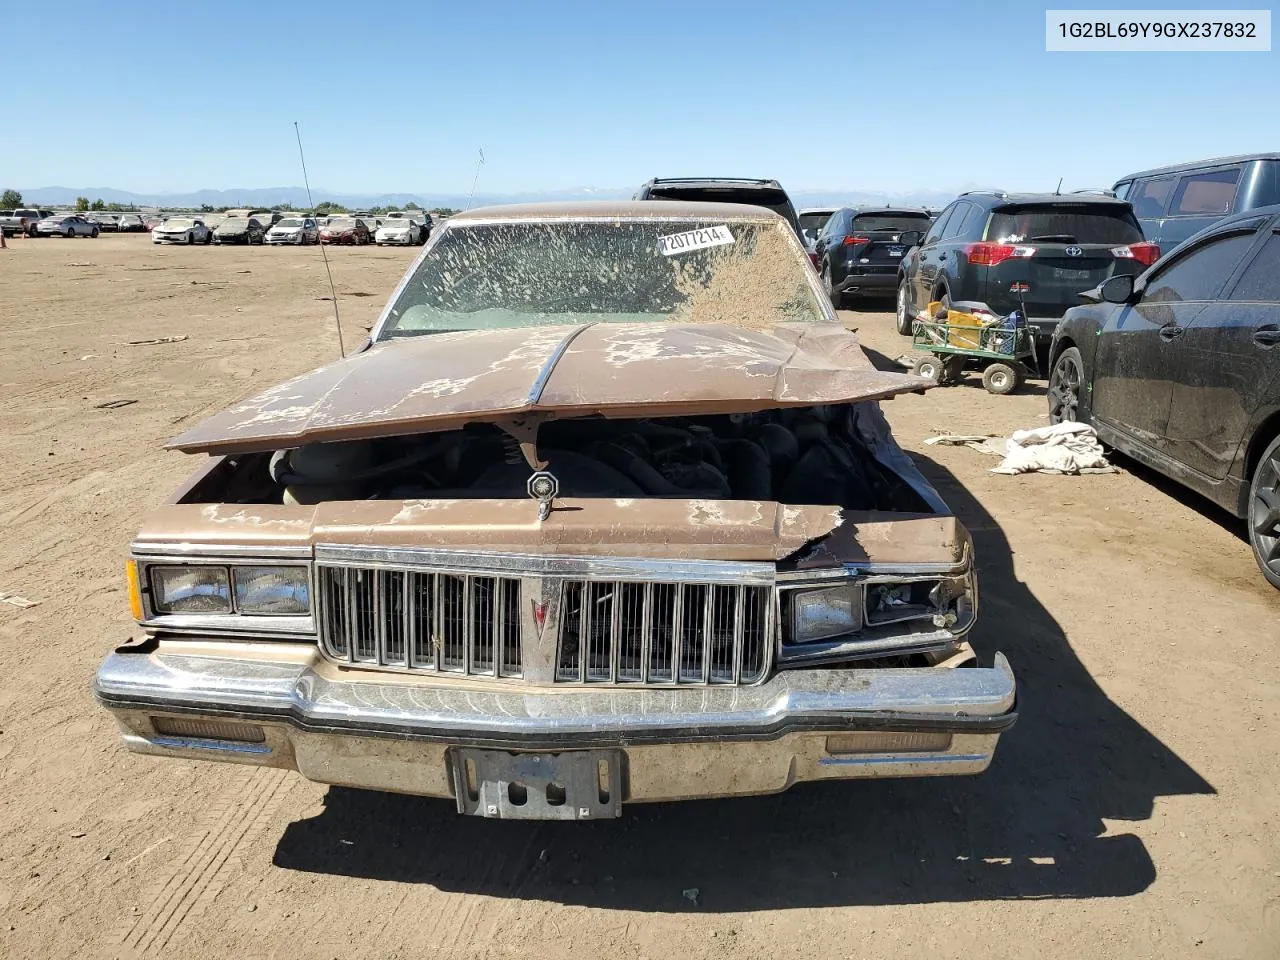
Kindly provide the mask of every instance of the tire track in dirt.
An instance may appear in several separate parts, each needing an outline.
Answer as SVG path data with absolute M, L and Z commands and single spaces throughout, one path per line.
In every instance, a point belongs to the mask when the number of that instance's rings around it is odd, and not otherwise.
M 139 916 L 128 918 L 113 940 L 136 956 L 163 955 L 167 946 L 189 918 L 199 915 L 215 898 L 225 883 L 228 864 L 233 869 L 242 864 L 242 851 L 252 843 L 297 780 L 290 771 L 270 768 L 256 768 L 236 777 L 220 799 L 212 805 L 170 870 L 153 886 L 148 905 Z

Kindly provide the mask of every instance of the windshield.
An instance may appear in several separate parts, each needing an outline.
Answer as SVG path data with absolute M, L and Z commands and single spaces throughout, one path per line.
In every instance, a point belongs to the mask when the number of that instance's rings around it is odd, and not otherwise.
M 601 221 L 480 225 L 448 228 L 420 263 L 389 312 L 381 338 L 434 332 L 590 322 L 681 322 L 733 323 L 766 330 L 782 322 L 826 320 L 809 282 L 805 258 L 786 224 L 754 221 Z
M 1092 244 L 1125 244 L 1143 241 L 1144 237 L 1129 208 L 1118 204 L 1098 205 L 1076 204 L 1000 208 L 993 211 L 986 238 L 999 243 L 1028 243 L 1037 241 L 1057 243 Z
M 278 228 L 298 228 L 303 225 L 301 219 L 281 219 L 275 226 Z
M 906 212 L 896 213 L 882 213 L 872 213 L 856 214 L 853 219 L 853 229 L 872 232 L 879 231 L 901 232 L 908 230 L 927 230 L 931 220 L 927 214 Z
M 328 220 L 327 227 L 330 230 L 349 230 L 355 228 L 356 219 L 340 217 L 335 217 Z
M 236 217 L 223 220 L 219 226 L 220 229 L 225 228 L 243 230 L 247 228 L 249 224 L 248 218 L 242 218 Z
M 192 219 L 179 218 L 177 219 L 170 219 L 163 222 L 162 227 L 166 229 L 186 229 L 193 226 L 194 222 Z

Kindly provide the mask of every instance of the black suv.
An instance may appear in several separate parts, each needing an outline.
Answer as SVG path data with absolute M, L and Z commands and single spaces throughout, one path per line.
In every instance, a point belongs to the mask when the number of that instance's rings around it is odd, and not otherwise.
M 866 209 L 843 208 L 834 212 L 819 232 L 815 242 L 815 262 L 833 304 L 838 307 L 847 295 L 892 295 L 898 285 L 899 267 L 907 248 L 901 241 L 902 233 L 914 231 L 917 238 L 930 228 L 931 220 L 929 212 L 923 209 L 886 208 Z
M 1146 241 L 1129 203 L 1103 194 L 1012 194 L 990 191 L 964 193 L 943 210 L 920 242 L 905 255 L 898 275 L 897 330 L 909 336 L 915 314 L 932 300 L 981 302 L 1002 316 L 1024 305 L 1030 326 L 1035 330 L 1038 356 L 1045 357 L 1055 327 L 1067 309 L 1081 302 L 1079 293 L 1094 288 L 1114 274 L 1138 274 L 1160 257 L 1159 247 Z
M 1074 421 L 1094 424 L 1100 439 L 1208 498 L 1246 521 L 1258 566 L 1272 585 L 1280 589 L 1280 206 L 1268 206 L 1223 219 L 1191 237 L 1137 278 L 1115 275 L 1085 298 L 1096 302 L 1071 309 L 1058 328 L 1052 350 L 1048 395 L 1051 422 Z
M 674 200 L 747 204 L 765 207 L 777 213 L 790 223 L 797 235 L 802 237 L 798 216 L 794 207 L 786 192 L 777 180 L 720 178 L 655 178 L 645 183 L 634 196 L 634 200 Z

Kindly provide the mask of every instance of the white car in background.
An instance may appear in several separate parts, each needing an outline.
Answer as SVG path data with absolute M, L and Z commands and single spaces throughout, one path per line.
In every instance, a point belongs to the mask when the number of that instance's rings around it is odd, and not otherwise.
M 96 238 L 100 233 L 98 225 L 77 214 L 68 215 L 53 215 L 40 220 L 36 226 L 36 236 L 49 236 L 56 235 L 65 237 L 86 236 Z
M 212 231 L 201 219 L 181 217 L 167 219 L 153 229 L 151 233 L 153 244 L 174 243 L 190 245 L 196 243 L 210 244 L 213 237 Z
M 426 232 L 421 223 L 411 218 L 390 218 L 382 221 L 382 225 L 375 232 L 375 244 L 380 245 L 394 244 L 399 245 L 418 245 L 424 242 L 426 238 Z
M 301 245 L 319 243 L 319 227 L 315 218 L 309 217 L 301 218 L 289 217 L 279 220 L 266 234 L 263 242 L 270 245 L 277 244 L 288 244 Z

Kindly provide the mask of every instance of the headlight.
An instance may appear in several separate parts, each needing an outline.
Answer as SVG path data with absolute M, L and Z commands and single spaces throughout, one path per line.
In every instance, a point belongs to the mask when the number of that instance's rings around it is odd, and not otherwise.
M 792 599 L 792 632 L 790 643 L 802 643 L 817 641 L 858 631 L 862 625 L 862 592 L 860 587 L 853 585 L 842 585 L 833 587 L 796 592 Z
M 156 612 L 169 614 L 180 613 L 214 614 L 231 612 L 231 595 L 228 569 L 220 566 L 194 566 L 162 565 L 151 567 L 150 571 L 153 594 L 153 605 Z
M 245 614 L 306 615 L 310 610 L 308 573 L 306 567 L 278 566 L 239 566 L 234 568 L 235 604 L 237 612 Z
M 307 566 L 251 564 L 210 565 L 153 563 L 148 566 L 152 610 L 159 615 L 178 614 L 268 616 L 306 616 L 310 614 L 309 573 Z

